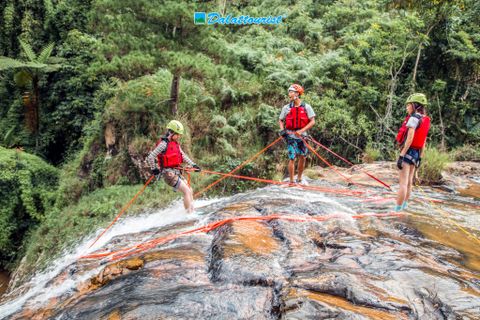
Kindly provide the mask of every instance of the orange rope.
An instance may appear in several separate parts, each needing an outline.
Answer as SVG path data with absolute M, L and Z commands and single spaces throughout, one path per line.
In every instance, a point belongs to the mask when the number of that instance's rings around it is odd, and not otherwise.
M 119 213 L 110 224 L 95 240 L 89 247 L 90 249 L 106 232 L 106 231 L 110 229 L 111 227 L 130 206 L 136 199 L 140 194 L 142 194 L 148 185 L 152 180 L 155 177 L 152 175 L 137 194 L 123 207 Z
M 81 256 L 80 259 L 96 259 L 110 257 L 110 260 L 118 260 L 153 248 L 161 244 L 174 240 L 183 236 L 201 233 L 207 233 L 224 225 L 238 221 L 258 221 L 281 220 L 296 222 L 320 222 L 338 218 L 344 218 L 345 216 L 341 214 L 335 214 L 324 216 L 304 216 L 288 215 L 272 214 L 267 216 L 242 216 L 229 218 L 211 223 L 204 226 L 184 231 L 179 233 L 157 238 L 115 251 L 95 253 L 87 255 Z M 380 217 L 401 216 L 405 213 L 397 212 L 390 212 L 388 213 L 368 213 L 349 216 L 353 219 L 360 219 L 370 217 Z
M 299 137 L 311 151 L 322 161 L 329 166 L 329 168 L 336 172 L 336 173 L 344 178 L 347 182 L 360 186 L 360 185 L 352 181 L 350 181 L 352 180 L 341 173 L 341 172 L 334 168 L 334 166 L 325 159 L 318 154 L 303 138 L 299 136 Z
M 309 137 L 309 139 L 320 147 L 331 153 L 346 163 L 352 166 L 354 165 L 353 163 L 342 157 L 327 147 L 322 144 L 311 137 Z M 389 185 L 377 178 L 372 174 L 370 174 L 367 170 L 361 169 L 359 170 L 361 171 L 367 175 L 372 178 L 386 187 L 391 191 L 392 191 L 390 185 Z
M 257 158 L 257 157 L 263 153 L 268 149 L 274 145 L 283 138 L 281 137 L 280 137 L 271 143 L 266 147 L 255 154 L 255 155 L 250 158 L 246 160 L 234 169 L 233 170 L 229 172 L 231 174 L 239 170 L 249 163 L 250 162 Z M 198 196 L 211 188 L 226 178 L 226 176 L 225 176 L 223 177 L 222 177 L 210 184 L 208 186 L 194 194 L 194 198 L 197 198 Z
M 213 171 L 203 169 L 202 172 L 204 173 L 224 176 L 225 177 L 230 177 L 234 178 L 254 181 L 272 184 L 278 185 L 282 185 L 295 187 L 299 187 L 303 189 L 319 191 L 328 193 L 332 193 L 343 194 L 354 196 L 358 195 L 365 194 L 365 191 L 356 191 L 345 189 L 341 190 L 316 186 L 312 186 L 300 184 L 292 184 L 288 182 L 278 181 L 267 179 L 246 176 L 230 174 L 231 173 L 225 173 Z M 195 171 L 189 168 L 188 168 L 185 170 Z

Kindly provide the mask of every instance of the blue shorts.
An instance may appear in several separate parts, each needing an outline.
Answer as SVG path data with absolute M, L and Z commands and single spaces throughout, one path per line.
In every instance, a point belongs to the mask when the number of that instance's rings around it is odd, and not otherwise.
M 403 162 L 405 162 L 408 164 L 413 165 L 417 165 L 418 161 L 420 157 L 420 151 L 416 149 L 410 148 L 404 157 Z
M 294 160 L 295 159 L 297 155 L 303 156 L 307 156 L 308 150 L 305 144 L 302 140 L 298 139 L 287 138 L 287 146 L 288 156 L 290 160 Z

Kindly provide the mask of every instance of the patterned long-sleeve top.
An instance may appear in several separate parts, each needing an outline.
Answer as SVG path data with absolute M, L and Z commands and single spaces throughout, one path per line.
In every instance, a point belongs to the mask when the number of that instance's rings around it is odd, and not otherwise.
M 157 156 L 165 151 L 167 147 L 167 142 L 163 140 L 162 140 L 154 150 L 150 152 L 151 153 L 147 156 L 146 160 L 149 166 L 152 170 L 158 167 L 157 162 Z M 185 162 L 190 166 L 196 165 L 194 164 L 196 163 L 192 161 L 180 147 L 180 151 L 184 162 Z

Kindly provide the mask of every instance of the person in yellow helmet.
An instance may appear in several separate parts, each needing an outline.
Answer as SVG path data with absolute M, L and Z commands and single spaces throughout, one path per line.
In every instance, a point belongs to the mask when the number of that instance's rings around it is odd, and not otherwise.
M 164 180 L 169 186 L 173 187 L 175 191 L 180 190 L 184 196 L 184 206 L 188 213 L 194 213 L 193 198 L 193 194 L 192 190 L 183 177 L 179 169 L 180 165 L 185 162 L 196 170 L 194 171 L 201 171 L 200 167 L 187 156 L 182 150 L 178 141 L 184 133 L 184 127 L 178 120 L 173 120 L 168 123 L 166 134 L 158 141 L 156 146 L 153 151 L 151 151 L 147 157 L 147 161 L 154 175 L 158 178 L 163 175 Z
M 426 114 L 427 99 L 424 93 L 414 93 L 407 98 L 406 103 L 406 109 L 407 115 L 398 132 L 396 140 L 401 150 L 397 162 L 397 166 L 399 170 L 399 187 L 396 204 L 394 211 L 398 212 L 406 209 L 409 198 L 411 193 L 415 171 L 420 165 L 424 150 L 427 137 L 430 127 L 430 119 Z

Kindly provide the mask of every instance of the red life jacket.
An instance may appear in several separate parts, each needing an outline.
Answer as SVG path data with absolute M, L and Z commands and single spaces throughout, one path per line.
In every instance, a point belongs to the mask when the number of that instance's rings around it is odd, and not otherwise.
M 303 101 L 299 107 L 294 107 L 293 103 L 290 104 L 290 110 L 288 114 L 285 119 L 285 125 L 287 130 L 296 130 L 304 128 L 309 122 L 310 121 L 307 114 L 304 102 Z
M 425 143 L 430 127 L 430 118 L 427 116 L 423 116 L 419 114 L 414 113 L 413 116 L 420 120 L 419 124 L 415 130 L 414 137 L 410 146 L 410 148 L 417 149 L 421 149 L 424 147 Z M 411 116 L 409 115 L 405 119 L 397 134 L 396 140 L 401 147 L 405 143 L 407 136 L 409 127 L 406 126 L 408 121 Z
M 157 147 L 163 140 L 167 143 L 167 147 L 165 151 L 157 156 L 158 164 L 159 168 L 163 169 L 164 168 L 170 168 L 177 167 L 183 162 L 183 158 L 180 149 L 180 145 L 175 141 L 168 141 L 168 139 L 163 138 L 157 143 Z

